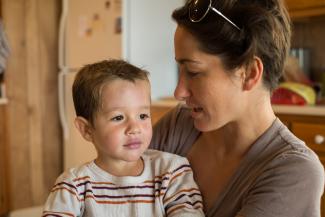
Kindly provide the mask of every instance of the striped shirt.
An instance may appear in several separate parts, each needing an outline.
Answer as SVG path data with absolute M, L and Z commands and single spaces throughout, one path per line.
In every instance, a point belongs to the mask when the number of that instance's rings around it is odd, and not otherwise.
M 52 189 L 44 207 L 43 216 L 72 217 L 82 216 L 83 217 L 137 217 L 184 216 L 188 217 L 195 216 L 204 216 L 202 198 L 199 190 L 193 178 L 193 172 L 186 158 L 172 154 L 153 150 L 147 150 L 142 157 L 144 164 L 144 169 L 141 175 L 137 176 L 116 177 L 99 168 L 93 161 L 76 168 L 71 169 L 60 176 Z

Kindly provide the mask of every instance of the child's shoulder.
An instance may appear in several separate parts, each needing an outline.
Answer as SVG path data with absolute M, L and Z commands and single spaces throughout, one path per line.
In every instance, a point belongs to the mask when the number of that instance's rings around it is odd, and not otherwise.
M 149 149 L 144 152 L 145 157 L 146 156 L 149 157 L 154 160 L 158 159 L 165 160 L 178 160 L 182 161 L 187 160 L 186 158 L 179 155 L 178 155 L 171 153 L 157 150 L 151 149 Z
M 60 181 L 70 181 L 75 182 L 76 180 L 80 180 L 85 179 L 89 177 L 89 169 L 90 165 L 94 162 L 88 162 L 81 165 L 74 167 L 70 168 L 65 171 L 57 178 L 57 182 Z
M 148 149 L 143 155 L 143 157 L 150 161 L 151 165 L 152 165 L 156 168 L 159 167 L 160 169 L 164 169 L 168 170 L 175 169 L 183 165 L 188 165 L 189 167 L 189 163 L 187 159 L 187 158 L 174 154 L 166 152 L 150 149 Z

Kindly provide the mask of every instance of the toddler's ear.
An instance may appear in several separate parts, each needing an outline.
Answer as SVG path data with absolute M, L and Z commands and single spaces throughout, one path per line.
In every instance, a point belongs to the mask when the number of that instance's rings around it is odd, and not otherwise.
M 91 129 L 92 128 L 89 122 L 84 118 L 80 116 L 77 116 L 75 119 L 74 123 L 76 127 L 84 139 L 90 142 L 92 142 L 92 138 Z

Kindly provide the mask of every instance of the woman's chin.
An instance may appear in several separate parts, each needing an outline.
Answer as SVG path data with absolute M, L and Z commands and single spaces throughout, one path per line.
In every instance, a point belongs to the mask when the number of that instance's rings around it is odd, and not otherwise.
M 206 122 L 201 120 L 195 120 L 194 118 L 194 126 L 198 131 L 205 132 L 211 131 L 213 129 L 209 129 L 212 128 L 208 126 L 210 125 Z

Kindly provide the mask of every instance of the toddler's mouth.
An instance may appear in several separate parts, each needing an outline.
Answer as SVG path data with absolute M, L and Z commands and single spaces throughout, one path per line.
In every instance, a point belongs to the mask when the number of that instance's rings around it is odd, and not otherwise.
M 126 147 L 124 148 L 132 149 L 136 149 L 140 148 L 141 144 L 141 142 L 132 142 L 128 143 L 122 146 Z

